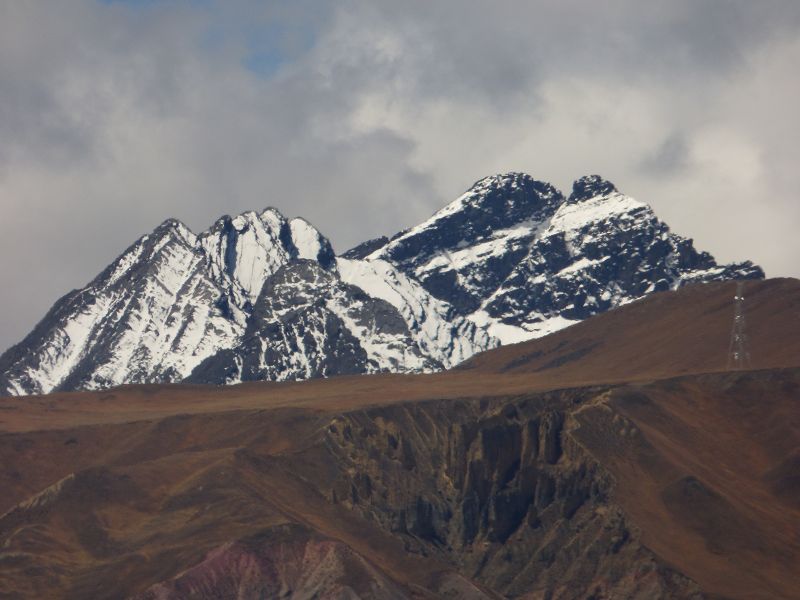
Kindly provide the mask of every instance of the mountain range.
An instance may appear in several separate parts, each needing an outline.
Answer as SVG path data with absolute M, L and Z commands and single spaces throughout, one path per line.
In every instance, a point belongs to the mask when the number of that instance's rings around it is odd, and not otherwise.
M 88 284 L 61 297 L 27 337 L 0 356 L 0 395 L 27 395 L 62 391 L 103 389 L 123 384 L 181 382 L 223 384 L 263 380 L 277 381 L 380 372 L 417 373 L 448 369 L 487 349 L 540 337 L 655 292 L 678 289 L 690 283 L 765 277 L 761 269 L 749 262 L 719 266 L 710 254 L 696 250 L 691 240 L 672 233 L 649 206 L 619 192 L 613 184 L 594 174 L 577 180 L 569 197 L 550 185 L 519 172 L 488 176 L 422 223 L 390 238 L 376 238 L 337 255 L 326 237 L 303 218 L 287 218 L 274 208 L 222 218 L 198 235 L 176 220 L 169 220 L 137 241 Z

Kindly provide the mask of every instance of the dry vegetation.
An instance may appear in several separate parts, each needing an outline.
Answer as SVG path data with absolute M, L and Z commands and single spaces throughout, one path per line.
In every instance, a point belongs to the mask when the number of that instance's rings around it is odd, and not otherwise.
M 345 377 L 301 383 L 247 384 L 225 388 L 194 386 L 130 386 L 107 391 L 0 399 L 0 546 L 0 597 L 148 598 L 312 596 L 382 598 L 425 597 L 665 597 L 800 598 L 800 312 L 800 281 L 771 280 L 747 283 L 747 315 L 754 371 L 724 373 L 732 313 L 733 283 L 702 285 L 648 298 L 542 339 L 485 353 L 456 370 L 438 375 Z

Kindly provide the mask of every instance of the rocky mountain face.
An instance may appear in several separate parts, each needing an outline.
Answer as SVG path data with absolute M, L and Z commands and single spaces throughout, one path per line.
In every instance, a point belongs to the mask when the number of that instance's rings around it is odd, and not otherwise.
M 0 356 L 0 395 L 42 394 L 58 390 L 100 389 L 126 383 L 198 382 L 224 384 L 252 380 L 290 380 L 341 374 L 387 372 L 426 372 L 452 367 L 478 352 L 504 344 L 539 337 L 653 292 L 678 288 L 688 283 L 740 278 L 763 278 L 763 270 L 749 262 L 719 266 L 708 253 L 695 251 L 692 241 L 671 233 L 648 206 L 625 195 L 597 175 L 578 179 L 569 198 L 552 186 L 517 172 L 480 179 L 471 189 L 423 223 L 391 238 L 373 239 L 337 257 L 327 239 L 302 218 L 287 219 L 274 209 L 222 218 L 199 236 L 172 219 L 136 242 L 87 286 L 64 296 L 24 340 Z
M 235 348 L 224 350 L 206 359 L 187 379 L 192 382 L 216 382 L 299 379 L 333 375 L 405 370 L 428 371 L 441 368 L 441 363 L 423 354 L 410 334 L 406 323 L 394 306 L 381 299 L 371 297 L 358 287 L 346 283 L 314 261 L 300 260 L 285 265 L 268 279 L 255 305 L 241 341 Z
M 338 417 L 328 426 L 326 446 L 339 470 L 329 481 L 328 501 L 338 503 L 403 540 L 407 551 L 458 565 L 461 573 L 506 598 L 547 597 L 702 598 L 694 582 L 673 572 L 641 544 L 640 534 L 620 506 L 611 501 L 615 487 L 613 476 L 593 458 L 572 431 L 579 427 L 571 408 L 599 395 L 598 390 L 567 390 L 514 402 L 457 402 L 402 405 L 381 411 L 363 411 Z M 318 471 L 310 472 L 317 481 L 325 481 Z
M 652 292 L 678 288 L 689 282 L 764 276 L 760 269 L 748 263 L 720 267 L 708 253 L 695 251 L 692 241 L 671 233 L 648 206 L 618 192 L 612 184 L 595 175 L 577 180 L 568 199 L 548 184 L 533 180 L 526 175 L 514 173 L 480 180 L 471 190 L 422 224 L 407 231 L 368 255 L 366 260 L 386 260 L 416 280 L 435 297 L 448 302 L 458 314 L 479 325 L 505 344 L 540 336 Z
M 338 540 L 326 539 L 297 524 L 288 524 L 275 527 L 244 539 L 226 543 L 210 553 L 205 560 L 170 581 L 156 584 L 141 594 L 134 596 L 130 600 L 146 600 L 216 598 L 335 598 L 367 600 L 405 600 L 407 596 L 404 590 L 350 548 Z

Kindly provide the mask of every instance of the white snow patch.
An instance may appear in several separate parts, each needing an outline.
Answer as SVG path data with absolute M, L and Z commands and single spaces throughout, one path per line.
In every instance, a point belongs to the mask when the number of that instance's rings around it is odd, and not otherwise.
M 108 283 L 113 284 L 117 282 L 121 277 L 125 275 L 132 266 L 137 262 L 143 251 L 147 235 L 138 241 L 132 249 L 119 258 L 116 262 L 114 270 L 109 278 Z
M 589 259 L 585 257 L 582 257 L 559 271 L 557 275 L 564 275 L 584 270 L 590 267 L 602 263 L 610 257 L 605 257 L 602 259 Z
M 522 342 L 548 335 L 578 322 L 574 320 L 570 320 L 558 315 L 549 318 L 537 323 L 527 323 L 522 326 L 509 325 L 491 316 L 484 310 L 478 310 L 467 318 L 480 327 L 485 328 L 490 335 L 498 339 L 504 345 Z
M 696 281 L 700 279 L 707 280 L 723 273 L 725 270 L 725 266 L 719 266 L 708 269 L 696 270 L 684 274 L 679 281 L 676 281 L 673 287 L 677 287 L 678 284 L 684 284 Z
M 632 213 L 643 209 L 649 211 L 649 206 L 628 196 L 616 192 L 607 195 L 595 196 L 584 201 L 571 204 L 565 202 L 555 213 L 545 234 L 550 235 L 559 232 L 580 229 L 590 224 L 600 222 L 610 218 Z
M 99 321 L 104 317 L 114 298 L 100 295 L 93 305 L 82 311 L 78 312 L 65 322 L 63 327 L 54 329 L 50 337 L 45 343 L 39 354 L 38 370 L 28 369 L 26 373 L 30 379 L 36 383 L 40 393 L 48 393 L 54 390 L 72 371 L 85 354 L 92 334 Z
M 358 287 L 372 297 L 383 299 L 396 307 L 408 326 L 410 333 L 422 351 L 448 368 L 465 360 L 477 352 L 496 346 L 498 342 L 475 324 L 455 315 L 449 304 L 433 297 L 417 282 L 410 279 L 387 262 L 379 259 L 371 260 L 353 260 L 338 257 L 337 266 L 342 280 Z
M 520 243 L 534 236 L 543 222 L 532 220 L 526 220 L 511 228 L 496 231 L 491 238 L 471 246 L 460 243 L 455 250 L 442 252 L 435 255 L 427 262 L 419 266 L 415 271 L 418 276 L 428 272 L 439 270 L 452 270 L 460 271 L 468 267 L 485 262 L 491 258 L 505 255 Z
M 303 218 L 294 218 L 289 221 L 291 232 L 292 240 L 298 251 L 298 257 L 303 259 L 316 260 L 322 248 L 321 233 Z
M 199 245 L 209 258 L 212 273 L 217 282 L 224 288 L 233 286 L 234 295 L 240 306 L 247 302 L 254 303 L 261 291 L 265 280 L 290 260 L 287 248 L 284 247 L 280 239 L 281 228 L 286 222 L 282 215 L 274 209 L 267 209 L 259 215 L 251 211 L 238 216 L 231 222 L 237 234 L 232 237 L 234 246 L 230 248 L 231 238 L 218 232 L 203 236 Z M 229 263 L 232 255 L 233 265 Z

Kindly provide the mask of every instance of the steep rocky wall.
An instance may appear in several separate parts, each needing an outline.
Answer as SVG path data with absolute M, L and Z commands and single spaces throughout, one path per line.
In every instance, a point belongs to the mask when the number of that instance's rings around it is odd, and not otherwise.
M 639 541 L 637 532 L 621 509 L 610 500 L 615 481 L 569 433 L 572 410 L 596 397 L 602 390 L 558 391 L 536 397 L 501 400 L 417 403 L 344 414 L 331 421 L 324 436 L 325 453 L 334 457 L 337 468 L 329 470 L 327 494 L 331 502 L 342 504 L 404 540 L 408 551 L 450 561 L 464 574 L 509 597 L 544 598 L 624 597 L 639 598 L 698 598 L 696 587 L 688 580 L 666 569 Z M 308 463 L 326 460 L 321 455 Z

